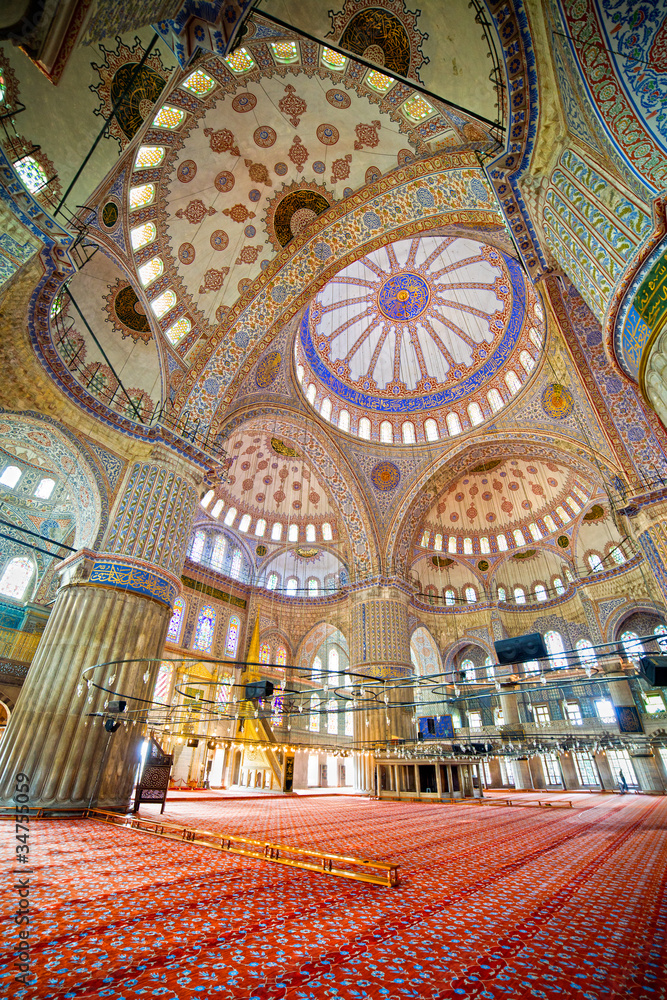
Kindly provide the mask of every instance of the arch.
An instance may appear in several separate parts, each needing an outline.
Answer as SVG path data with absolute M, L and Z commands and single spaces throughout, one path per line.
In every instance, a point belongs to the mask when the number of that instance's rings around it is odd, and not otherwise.
M 424 676 L 442 673 L 442 662 L 436 641 L 425 626 L 420 625 L 413 631 L 410 641 L 410 656 L 417 675 Z
M 443 658 L 443 668 L 446 673 L 450 673 L 454 668 L 454 662 L 457 654 L 461 652 L 468 647 L 478 648 L 482 651 L 485 660 L 490 657 L 496 663 L 496 655 L 491 640 L 486 640 L 478 636 L 464 635 L 449 646 L 446 651 Z

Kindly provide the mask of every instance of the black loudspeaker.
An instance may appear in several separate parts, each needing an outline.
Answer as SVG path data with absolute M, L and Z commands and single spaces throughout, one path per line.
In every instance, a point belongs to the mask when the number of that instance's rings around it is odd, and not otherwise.
M 127 702 L 123 700 L 116 701 L 110 701 L 107 707 L 107 711 L 113 713 L 121 713 L 125 711 L 127 706 Z
M 527 662 L 544 658 L 548 656 L 541 633 L 533 633 L 526 635 L 499 641 L 494 643 L 499 665 L 504 665 Z
M 273 682 L 266 680 L 247 684 L 245 687 L 245 700 L 250 701 L 256 699 L 272 697 L 274 689 Z
M 660 687 L 667 686 L 667 655 L 651 655 L 641 657 L 640 662 L 642 674 L 652 687 Z
M 191 738 L 187 740 L 187 747 L 192 748 L 197 748 L 199 744 L 199 739 L 193 738 Z
M 105 730 L 110 733 L 116 732 L 120 726 L 120 722 L 115 722 L 111 719 L 107 719 L 105 722 Z

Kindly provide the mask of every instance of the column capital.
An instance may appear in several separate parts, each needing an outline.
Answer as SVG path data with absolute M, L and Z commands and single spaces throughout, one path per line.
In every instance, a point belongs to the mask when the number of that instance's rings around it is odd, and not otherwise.
M 179 577 L 164 569 L 158 569 L 152 564 L 143 560 L 120 554 L 113 554 L 82 549 L 68 557 L 60 564 L 58 570 L 61 580 L 61 586 L 99 586 L 131 592 L 150 598 L 171 608 L 181 592 L 181 582 Z

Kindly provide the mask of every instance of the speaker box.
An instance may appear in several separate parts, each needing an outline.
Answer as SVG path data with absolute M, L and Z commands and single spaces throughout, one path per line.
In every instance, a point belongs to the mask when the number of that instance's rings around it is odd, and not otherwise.
M 531 633 L 523 636 L 497 641 L 494 645 L 499 664 L 504 665 L 527 662 L 544 658 L 548 656 L 541 633 Z
M 667 686 L 667 655 L 651 655 L 640 657 L 641 672 L 644 677 L 652 687 L 660 687 Z
M 274 689 L 273 682 L 266 680 L 262 681 L 249 683 L 245 687 L 245 699 L 249 701 L 256 699 L 272 697 Z

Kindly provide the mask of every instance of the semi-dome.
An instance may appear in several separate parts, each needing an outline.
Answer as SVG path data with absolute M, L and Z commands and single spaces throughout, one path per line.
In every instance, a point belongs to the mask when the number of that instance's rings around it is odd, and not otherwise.
M 495 247 L 464 236 L 425 236 L 384 246 L 345 266 L 315 297 L 301 322 L 296 348 L 298 372 L 309 402 L 326 418 L 360 436 L 408 443 L 456 434 L 493 416 L 520 388 L 535 366 L 542 340 L 541 309 L 516 260 Z M 407 434 L 402 426 L 406 418 L 413 426 Z M 429 418 L 437 427 L 425 427 Z

